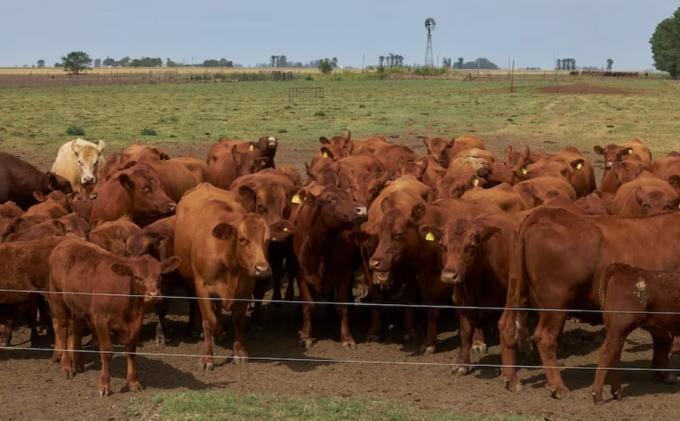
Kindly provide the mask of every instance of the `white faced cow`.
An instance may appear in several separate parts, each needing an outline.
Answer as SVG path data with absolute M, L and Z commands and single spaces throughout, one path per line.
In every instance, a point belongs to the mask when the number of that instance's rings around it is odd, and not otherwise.
M 105 142 L 101 139 L 97 144 L 78 138 L 62 145 L 58 152 L 57 157 L 52 167 L 52 172 L 61 176 L 68 180 L 71 184 L 74 191 L 84 192 L 87 187 L 96 184 L 96 175 L 98 166 L 104 164 L 104 158 L 102 154 L 105 147 Z

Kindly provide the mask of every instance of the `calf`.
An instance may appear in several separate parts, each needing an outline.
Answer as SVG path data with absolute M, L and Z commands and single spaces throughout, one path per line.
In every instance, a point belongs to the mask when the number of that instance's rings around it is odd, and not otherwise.
M 643 172 L 636 179 L 622 185 L 618 190 L 611 204 L 610 209 L 612 214 L 623 216 L 649 216 L 668 211 L 677 209 L 679 203 L 678 192 L 667 182 L 647 172 Z
M 51 171 L 69 181 L 73 189 L 79 192 L 85 191 L 87 187 L 95 184 L 97 180 L 96 176 L 99 165 L 103 166 L 105 162 L 104 158 L 102 154 L 105 147 L 105 142 L 101 139 L 97 144 L 78 138 L 64 144 L 60 147 Z
M 653 369 L 669 370 L 669 358 L 674 336 L 680 335 L 680 318 L 677 313 L 680 312 L 680 273 L 642 269 L 623 264 L 612 264 L 604 273 L 600 294 L 606 333 L 605 339 L 600 349 L 600 355 L 592 389 L 594 403 L 602 402 L 602 390 L 608 373 L 611 385 L 611 392 L 615 399 L 620 399 L 621 380 L 615 369 L 619 362 L 623 346 L 628 335 L 637 328 L 643 328 L 651 334 L 654 345 L 652 364 Z M 659 371 L 654 374 L 659 380 L 670 383 L 676 383 L 675 374 L 669 371 Z M 677 314 L 654 314 L 654 312 L 661 313 L 668 312 Z
M 319 140 L 322 146 L 320 151 L 324 158 L 330 157 L 337 160 L 352 155 L 354 145 L 351 139 L 351 133 L 349 130 L 346 134 L 333 136 L 329 139 L 323 136 L 319 138 Z
M 542 176 L 523 181 L 513 186 L 513 191 L 520 195 L 524 204 L 524 209 L 529 209 L 539 206 L 556 197 L 561 197 L 567 200 L 572 201 L 576 200 L 576 193 L 570 183 L 563 178 L 551 176 Z
M 670 183 L 678 192 L 680 195 L 680 154 L 676 152 L 672 152 L 666 156 L 655 160 L 651 170 L 654 174 Z
M 0 152 L 0 204 L 11 200 L 23 209 L 27 209 L 38 202 L 33 193 L 37 191 L 45 194 L 57 190 L 67 193 L 71 193 L 71 185 L 67 180 L 60 176 L 51 172 L 43 173 L 38 170 L 30 164 L 7 153 Z
M 498 324 L 501 335 L 501 354 L 504 367 L 503 374 L 512 390 L 518 387 L 516 372 L 516 348 L 525 328 L 520 313 L 512 308 L 532 306 L 541 309 L 600 309 L 599 292 L 605 270 L 609 264 L 619 262 L 662 270 L 675 270 L 680 268 L 680 213 L 674 212 L 642 218 L 629 218 L 609 216 L 582 216 L 563 209 L 546 207 L 535 210 L 525 219 L 519 230 L 514 255 L 511 260 L 507 308 Z M 557 367 L 556 343 L 568 314 L 562 311 L 539 310 L 539 321 L 533 336 L 546 372 L 547 385 L 554 397 L 561 398 L 568 392 Z M 649 244 L 664 244 L 664 247 L 649 248 Z M 596 317 L 591 322 L 600 322 Z M 587 314 L 578 317 L 586 318 Z
M 25 211 L 19 207 L 15 202 L 10 201 L 0 204 L 0 218 L 12 218 L 21 216 Z
M 141 390 L 135 363 L 135 354 L 139 333 L 143 323 L 144 304 L 159 295 L 160 275 L 175 270 L 180 262 L 179 258 L 173 257 L 160 262 L 149 256 L 126 258 L 116 256 L 85 240 L 69 238 L 57 246 L 49 257 L 49 290 L 48 299 L 52 313 L 55 336 L 55 356 L 61 354 L 60 365 L 68 377 L 72 377 L 76 371 L 83 371 L 83 364 L 79 352 L 84 322 L 90 322 L 94 329 L 99 346 L 102 366 L 98 388 L 101 396 L 110 395 L 110 363 L 113 351 L 111 333 L 117 333 L 127 354 L 127 385 L 130 390 Z M 67 346 L 67 338 L 70 333 L 72 337 Z
M 633 157 L 621 162 L 614 162 L 608 171 L 604 174 L 600 188 L 602 192 L 608 195 L 615 195 L 620 186 L 637 178 L 642 173 L 649 170 L 649 164 L 643 162 L 636 156 Z
M 119 256 L 128 256 L 128 240 L 132 237 L 140 234 L 142 230 L 140 227 L 126 217 L 123 217 L 115 221 L 108 221 L 100 224 L 89 232 L 89 241 L 105 250 Z
M 532 162 L 520 168 L 520 178 L 526 179 L 530 179 L 538 177 L 551 176 L 565 179 L 572 185 L 577 197 L 582 197 L 588 195 L 596 189 L 596 184 L 594 174 L 594 170 L 591 164 L 583 155 L 579 150 L 574 147 L 569 146 L 554 154 L 541 154 L 532 158 Z
M 178 206 L 174 244 L 174 251 L 182 260 L 179 273 L 189 285 L 195 289 L 203 323 L 203 340 L 200 347 L 200 363 L 205 370 L 214 368 L 213 341 L 217 325 L 217 320 L 210 297 L 215 295 L 220 297 L 222 305 L 227 311 L 231 310 L 234 328 L 233 360 L 237 363 L 244 363 L 247 357 L 244 340 L 244 326 L 248 301 L 252 296 L 256 279 L 268 279 L 272 275 L 266 254 L 271 234 L 270 229 L 263 217 L 257 214 L 247 212 L 231 192 L 204 183 L 191 190 L 183 197 Z
M 208 154 L 207 160 L 208 170 L 208 180 L 211 184 L 224 189 L 228 189 L 233 181 L 238 177 L 242 175 L 254 173 L 262 169 L 274 167 L 274 157 L 278 143 L 270 141 L 268 136 L 265 141 L 251 142 L 241 142 L 225 139 L 221 140 L 216 144 L 212 146 Z
M 615 162 L 621 162 L 636 156 L 638 158 L 644 163 L 648 165 L 652 165 L 652 155 L 650 149 L 646 146 L 642 140 L 638 138 L 633 139 L 620 145 L 614 144 L 609 144 L 604 147 L 597 145 L 592 148 L 596 154 L 603 155 L 604 163 L 605 173 L 610 169 Z
M 431 138 L 427 137 L 423 137 L 423 142 L 429 154 L 435 158 L 439 164 L 445 168 L 447 168 L 454 157 L 461 151 L 474 148 L 485 149 L 484 141 L 481 139 L 474 136 L 463 136 L 461 137 L 448 140 L 447 138 L 439 137 L 435 137 Z

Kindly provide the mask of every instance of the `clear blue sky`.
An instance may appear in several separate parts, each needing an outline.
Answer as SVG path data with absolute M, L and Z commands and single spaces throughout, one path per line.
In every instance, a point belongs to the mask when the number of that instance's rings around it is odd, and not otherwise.
M 434 57 L 463 57 L 468 61 L 483 55 L 505 68 L 509 57 L 514 58 L 518 67 L 535 66 L 553 68 L 553 56 L 577 58 L 577 64 L 603 66 L 607 57 L 613 58 L 617 69 L 643 69 L 653 67 L 648 41 L 657 23 L 670 15 L 680 4 L 677 0 L 488 0 L 484 1 L 464 0 L 343 0 L 339 1 L 281 0 L 276 1 L 178 0 L 0 0 L 0 66 L 33 64 L 42 57 L 49 66 L 70 50 L 84 50 L 94 58 L 132 56 L 170 57 L 177 61 L 200 62 L 205 59 L 224 57 L 246 65 L 267 61 L 269 56 L 284 54 L 291 60 L 306 62 L 317 58 L 337 56 L 341 65 L 361 67 L 363 54 L 367 64 L 375 63 L 379 55 L 391 52 L 403 55 L 406 63 L 423 63 L 425 47 L 424 19 L 430 16 L 436 18 L 437 26 L 434 35 Z

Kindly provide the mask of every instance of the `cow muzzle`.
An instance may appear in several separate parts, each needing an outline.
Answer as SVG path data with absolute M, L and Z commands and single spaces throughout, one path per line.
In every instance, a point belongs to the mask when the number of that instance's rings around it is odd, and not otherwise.
M 259 264 L 254 267 L 254 272 L 253 270 L 254 277 L 259 278 L 257 279 L 262 279 L 271 277 L 272 273 L 270 265 L 267 263 L 262 263 L 264 264 Z
M 160 291 L 156 290 L 152 291 L 150 291 L 145 294 L 144 301 L 147 303 L 160 301 Z
M 96 181 L 96 177 L 95 177 L 91 175 L 87 175 L 89 176 L 85 176 L 81 177 L 81 184 L 85 186 L 94 184 Z
M 388 285 L 390 276 L 389 277 L 390 273 L 385 271 L 374 271 L 373 274 L 372 278 L 373 284 L 383 287 Z
M 174 213 L 176 209 L 177 205 L 175 202 L 168 202 L 165 206 L 165 212 L 168 213 Z
M 453 284 L 461 282 L 461 278 L 459 272 L 452 270 L 450 270 L 446 269 L 442 271 L 440 278 L 441 282 L 449 284 Z

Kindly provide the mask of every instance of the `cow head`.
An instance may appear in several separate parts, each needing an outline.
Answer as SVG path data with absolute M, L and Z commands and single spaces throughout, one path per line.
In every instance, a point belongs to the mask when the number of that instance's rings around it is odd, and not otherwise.
M 604 147 L 597 145 L 592 148 L 596 154 L 603 155 L 605 171 L 609 170 L 615 162 L 621 162 L 626 160 L 634 154 L 633 149 L 629 147 L 625 147 L 614 144 L 609 144 Z
M 112 263 L 110 268 L 113 273 L 121 277 L 130 278 L 133 295 L 143 295 L 145 302 L 155 300 L 160 295 L 161 289 L 161 275 L 173 272 L 178 268 L 181 263 L 181 259 L 176 256 L 171 257 L 160 262 L 150 256 L 146 255 L 139 257 L 126 259 L 121 262 Z
M 404 156 L 400 156 L 399 161 L 399 175 L 402 176 L 407 175 L 411 175 L 418 179 L 422 181 L 425 174 L 427 170 L 428 165 L 428 161 L 424 158 L 416 159 L 408 158 Z
M 126 247 L 127 251 L 130 256 L 140 256 L 144 254 L 148 254 L 156 258 L 161 259 L 167 258 L 171 256 L 173 248 L 172 239 L 165 235 L 155 232 L 145 232 L 143 231 L 138 234 L 130 236 L 126 242 Z
M 376 198 L 389 179 L 389 175 L 386 173 L 376 176 L 363 169 L 340 166 L 337 176 L 337 187 L 348 191 L 353 199 L 360 203 L 368 205 Z
M 463 282 L 468 269 L 477 256 L 478 251 L 484 242 L 500 231 L 497 227 L 489 226 L 474 220 L 458 219 L 446 225 L 444 229 L 430 225 L 420 225 L 419 234 L 427 241 L 439 244 L 441 248 L 442 264 L 441 281 L 450 284 Z
M 260 151 L 256 148 L 254 143 L 249 143 L 248 151 L 244 152 L 238 150 L 238 145 L 234 144 L 231 149 L 231 153 L 234 165 L 236 169 L 237 176 L 255 173 L 270 166 L 270 161 L 268 156 L 263 156 Z
M 214 226 L 212 231 L 212 235 L 219 240 L 228 242 L 235 258 L 236 263 L 242 268 L 249 277 L 260 279 L 265 279 L 271 277 L 271 268 L 267 260 L 267 251 L 271 233 L 268 225 L 262 216 L 251 213 L 249 213 L 233 221 L 220 223 Z M 231 265 L 231 262 L 227 263 L 225 261 L 225 265 Z
M 673 197 L 670 197 L 662 191 L 655 188 L 650 188 L 643 186 L 638 186 L 634 192 L 635 201 L 638 207 L 641 216 L 650 216 L 673 210 L 677 210 L 679 201 L 677 196 Z
M 80 175 L 80 181 L 82 185 L 90 185 L 96 183 L 97 168 L 101 158 L 102 153 L 105 147 L 105 142 L 100 139 L 97 145 L 85 141 L 81 139 L 76 139 L 71 142 L 71 151 L 75 154 Z
M 130 196 L 133 213 L 138 214 L 142 214 L 169 215 L 174 213 L 176 208 L 176 203 L 168 197 L 164 190 L 160 179 L 156 172 L 146 165 L 142 164 L 134 163 L 131 167 L 117 176 L 117 180 Z
M 389 283 L 389 272 L 402 263 L 404 251 L 411 236 L 415 235 L 414 224 L 409 213 L 397 208 L 394 203 L 394 193 L 384 199 L 381 204 L 383 215 L 378 226 L 377 245 L 374 252 L 369 260 L 369 266 L 373 273 L 373 283 L 383 286 Z
M 82 217 L 76 213 L 71 213 L 58 219 L 64 226 L 66 234 L 73 234 L 84 239 L 90 230 L 90 226 L 87 220 Z
M 620 186 L 637 178 L 643 171 L 647 170 L 649 166 L 638 158 L 640 157 L 634 156 L 627 160 L 613 163 L 603 177 L 602 184 L 602 190 L 610 192 L 615 192 Z
M 439 164 L 444 167 L 448 167 L 449 163 L 448 156 L 446 149 L 452 146 L 454 142 L 453 138 L 451 140 L 441 137 L 423 137 L 423 143 L 427 150 L 429 154 L 435 158 Z
M 284 220 L 284 216 L 290 213 L 290 206 L 291 200 L 286 193 L 285 189 L 280 185 L 271 185 L 264 188 L 253 188 L 247 185 L 240 185 L 238 192 L 239 198 L 247 212 L 253 212 L 262 216 L 269 225 L 271 232 L 271 241 L 280 242 L 284 241 L 292 235 L 295 228 L 290 222 Z
M 51 172 L 46 172 L 45 183 L 42 187 L 42 192 L 56 191 L 60 191 L 67 194 L 72 192 L 72 187 L 69 181 L 62 177 L 58 175 Z
M 305 204 L 315 208 L 319 222 L 332 229 L 340 229 L 346 227 L 350 227 L 359 224 L 367 219 L 367 211 L 366 206 L 352 199 L 351 195 L 346 191 L 333 186 L 324 187 L 316 194 L 308 189 L 303 189 L 299 191 L 297 195 Z
M 486 178 L 490 173 L 486 166 L 483 166 L 476 170 L 470 167 L 463 170 L 455 174 L 448 174 L 441 179 L 437 187 L 437 194 L 439 198 L 460 198 L 466 191 L 476 187 L 484 187 L 488 183 Z
M 351 155 L 353 150 L 353 143 L 351 140 L 351 132 L 348 131 L 345 135 L 337 135 L 329 139 L 323 136 L 319 138 L 321 145 L 320 151 L 323 157 L 337 160 Z
M 257 148 L 263 155 L 268 157 L 271 162 L 269 163 L 268 167 L 274 168 L 274 161 L 278 146 L 278 141 L 275 137 L 271 136 L 264 136 L 259 139 L 257 143 Z

